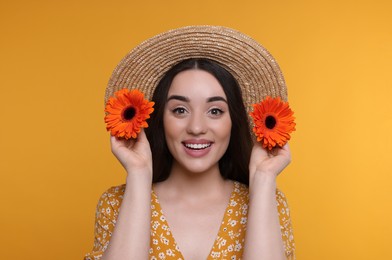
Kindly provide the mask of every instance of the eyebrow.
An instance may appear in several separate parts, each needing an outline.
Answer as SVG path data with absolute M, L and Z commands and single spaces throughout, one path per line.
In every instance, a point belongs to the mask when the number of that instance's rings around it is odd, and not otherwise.
M 171 100 L 175 99 L 173 100 L 178 100 L 186 102 L 190 102 L 189 98 L 188 98 L 184 96 L 176 95 L 170 95 L 172 96 L 168 97 L 167 101 Z
M 226 103 L 227 103 L 226 99 L 222 98 L 224 97 L 218 96 L 214 96 L 209 98 L 208 97 L 207 102 L 222 101 Z
M 185 102 L 190 102 L 190 99 L 188 97 L 177 95 L 170 95 L 172 96 L 168 97 L 167 101 L 172 100 L 179 100 Z M 207 99 L 207 103 L 218 101 L 222 101 L 226 103 L 227 103 L 226 99 L 220 96 L 212 96 L 214 97 L 210 97 Z

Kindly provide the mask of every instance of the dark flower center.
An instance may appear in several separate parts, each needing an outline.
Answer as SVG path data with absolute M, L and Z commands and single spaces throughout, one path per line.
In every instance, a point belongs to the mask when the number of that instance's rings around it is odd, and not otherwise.
M 265 120 L 265 124 L 268 129 L 272 129 L 274 128 L 276 124 L 276 120 L 275 117 L 271 116 L 267 116 Z
M 130 120 L 135 116 L 136 112 L 135 108 L 133 107 L 129 107 L 125 109 L 123 113 L 123 118 L 126 120 Z

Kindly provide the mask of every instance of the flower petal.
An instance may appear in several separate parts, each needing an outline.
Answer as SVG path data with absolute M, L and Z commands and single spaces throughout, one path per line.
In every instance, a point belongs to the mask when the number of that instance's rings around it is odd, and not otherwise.
M 252 118 L 254 122 L 254 126 L 253 131 L 255 133 L 258 142 L 261 142 L 263 147 L 271 150 L 278 145 L 278 146 L 282 147 L 290 138 L 290 134 L 295 130 L 296 123 L 295 125 L 294 119 L 293 112 L 290 108 L 287 102 L 282 101 L 280 97 L 272 98 L 268 96 L 266 99 L 259 103 L 253 105 L 253 112 L 249 113 Z M 266 126 L 265 123 L 267 116 L 272 116 L 276 122 L 275 126 L 271 129 Z
M 109 98 L 106 104 L 105 109 L 106 115 L 104 119 L 106 126 L 107 131 L 110 131 L 111 135 L 119 137 L 123 137 L 127 139 L 131 138 L 137 138 L 137 136 L 140 132 L 142 127 L 143 128 L 149 127 L 145 120 L 150 118 L 150 114 L 154 111 L 154 103 L 144 99 L 144 94 L 136 89 L 134 90 L 122 89 L 114 93 L 114 96 Z M 131 106 L 135 109 L 135 114 L 132 118 L 127 120 L 123 116 L 125 110 Z

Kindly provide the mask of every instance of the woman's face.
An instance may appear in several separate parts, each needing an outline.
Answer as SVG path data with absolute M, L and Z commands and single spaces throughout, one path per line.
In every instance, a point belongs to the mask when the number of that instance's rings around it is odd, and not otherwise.
M 193 69 L 181 72 L 174 77 L 168 93 L 167 102 L 164 113 L 163 122 L 167 145 L 174 159 L 173 163 L 187 171 L 193 173 L 205 172 L 218 166 L 218 162 L 224 154 L 229 144 L 232 123 L 231 122 L 226 96 L 219 82 L 214 76 L 207 72 L 202 70 Z

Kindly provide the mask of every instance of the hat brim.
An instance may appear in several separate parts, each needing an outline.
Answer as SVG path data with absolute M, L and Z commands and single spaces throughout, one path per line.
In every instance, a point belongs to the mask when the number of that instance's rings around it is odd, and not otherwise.
M 240 85 L 243 99 L 247 112 L 250 112 L 252 104 L 262 101 L 267 96 L 278 97 L 287 102 L 287 90 L 284 78 L 278 65 L 270 53 L 256 41 L 241 32 L 226 27 L 205 25 L 203 26 L 191 26 L 179 28 L 162 33 L 143 42 L 126 55 L 116 67 L 109 81 L 105 95 L 105 103 L 117 91 L 124 88 L 133 89 L 138 89 L 144 93 L 147 99 L 151 99 L 158 83 L 167 71 L 177 63 L 190 58 L 204 58 L 216 61 L 232 74 Z

